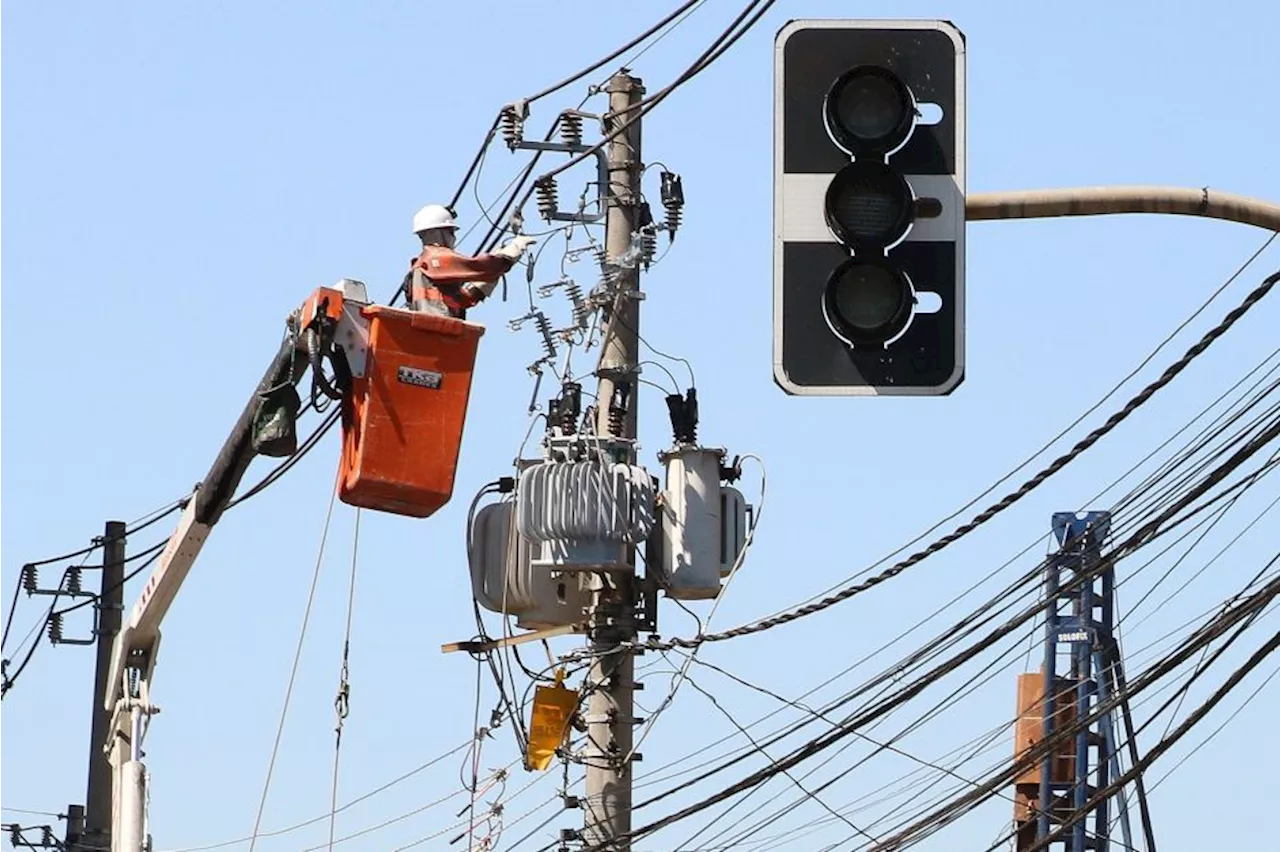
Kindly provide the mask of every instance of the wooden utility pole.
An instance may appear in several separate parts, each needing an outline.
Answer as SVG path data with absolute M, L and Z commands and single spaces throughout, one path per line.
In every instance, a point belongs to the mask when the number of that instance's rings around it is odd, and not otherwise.
M 630 849 L 633 774 L 630 763 L 633 740 L 634 659 L 631 650 L 619 650 L 619 646 L 635 639 L 636 584 L 634 572 L 594 575 L 590 639 L 595 658 L 589 677 L 585 793 L 583 843 L 621 852 Z M 622 122 L 630 125 L 608 143 L 609 175 L 605 244 L 608 262 L 615 273 L 616 296 L 606 318 L 599 373 L 596 434 L 635 439 L 637 432 L 637 385 L 639 333 L 638 260 L 626 267 L 614 266 L 627 251 L 638 222 L 641 169 L 641 132 L 638 110 L 630 109 L 644 96 L 643 84 L 624 69 L 610 78 L 606 134 L 615 131 Z M 611 406 L 625 404 L 625 416 L 611 416 Z M 634 567 L 634 547 L 627 556 Z

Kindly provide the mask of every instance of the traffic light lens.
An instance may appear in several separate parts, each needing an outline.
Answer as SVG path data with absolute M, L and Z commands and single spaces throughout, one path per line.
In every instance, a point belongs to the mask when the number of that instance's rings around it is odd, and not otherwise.
M 836 269 L 828 283 L 825 306 L 828 317 L 838 334 L 852 344 L 882 344 L 898 335 L 909 323 L 914 302 L 914 293 L 910 283 L 902 273 L 886 264 L 865 262 L 851 259 Z
M 914 196 L 905 179 L 882 164 L 855 162 L 836 174 L 827 190 L 825 210 L 827 223 L 837 238 L 856 251 L 867 248 L 882 249 L 895 243 L 906 233 L 914 217 Z
M 855 157 L 861 154 L 883 154 L 895 149 L 909 137 L 915 122 L 915 104 L 911 92 L 897 76 L 882 67 L 860 66 L 840 75 L 828 92 L 825 106 L 828 126 L 837 143 Z
M 855 79 L 841 89 L 836 99 L 835 112 L 838 121 L 849 133 L 863 140 L 876 140 L 890 134 L 901 119 L 901 106 L 896 91 L 888 82 L 878 77 L 865 76 Z

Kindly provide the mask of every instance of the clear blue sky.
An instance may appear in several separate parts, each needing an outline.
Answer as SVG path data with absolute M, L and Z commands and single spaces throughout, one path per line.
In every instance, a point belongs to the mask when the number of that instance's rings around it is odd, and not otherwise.
M 593 61 L 676 4 L 572 2 L 419 2 L 174 4 L 6 3 L 3 20 L 5 146 L 3 312 L 4 607 L 22 562 L 80 547 L 108 519 L 130 520 L 186 492 L 204 473 L 277 345 L 283 319 L 315 286 L 354 276 L 386 299 L 416 248 L 409 217 L 424 202 L 447 201 L 497 108 Z M 682 173 L 689 207 L 675 246 L 645 279 L 643 331 L 656 348 L 688 358 L 698 374 L 704 440 L 765 458 L 770 488 L 756 546 L 714 622 L 737 625 L 835 585 L 970 500 L 1110 389 L 1264 241 L 1263 231 L 1226 223 L 1158 217 L 971 224 L 968 233 L 968 380 L 948 399 L 788 399 L 770 378 L 772 36 L 789 17 L 949 17 L 969 38 L 969 191 L 1134 183 L 1213 187 L 1280 201 L 1277 149 L 1280 9 L 1271 3 L 945 3 L 783 1 L 729 54 L 645 119 L 644 154 Z M 339 452 L 335 434 L 285 479 L 219 525 L 168 618 L 153 698 L 162 708 L 147 741 L 157 851 L 243 838 L 253 825 Z M 438 649 L 474 633 L 462 538 L 467 503 L 479 485 L 505 473 L 525 432 L 533 332 L 508 333 L 505 321 L 523 312 L 521 279 L 512 277 L 512 296 L 475 312 L 487 324 L 454 502 L 427 522 L 363 513 L 340 800 L 348 800 L 468 740 L 476 664 Z M 1051 511 L 1076 507 L 1273 348 L 1280 304 L 1274 295 L 1135 419 L 979 535 L 863 597 L 793 626 L 705 650 L 705 659 L 787 696 L 807 690 L 918 619 L 1047 531 Z M 1162 849 L 1256 848 L 1266 835 L 1248 816 L 1271 808 L 1280 687 L 1274 683 L 1152 797 Z M 83 799 L 93 654 L 85 648 L 44 646 L 3 707 L 3 806 L 57 812 Z M 336 689 L 354 510 L 339 503 L 263 826 L 272 830 L 327 812 Z M 1153 640 L 1237 589 L 1275 549 L 1266 523 L 1130 637 L 1132 648 Z M 933 758 L 1014 716 L 1014 665 L 903 747 Z M 734 730 L 712 704 L 686 685 L 643 748 L 648 772 Z M 458 791 L 460 754 L 340 815 L 342 837 Z M 633 65 L 652 92 L 688 65 L 740 6 L 710 2 Z M 387 850 L 448 828 L 466 799 L 460 796 L 339 846 L 345 850 Z M 1280 262 L 1275 246 L 1141 375 L 1152 378 Z M 984 848 L 1008 822 L 1010 804 L 998 799 L 924 845 L 933 849 Z M 776 708 L 773 700 L 698 668 L 693 677 L 742 722 Z M 850 802 L 914 767 L 896 758 L 869 762 L 830 791 L 832 805 Z M 646 390 L 640 410 L 647 465 L 670 438 L 660 394 Z M 525 160 L 495 145 L 478 195 L 491 201 Z M 257 844 L 260 850 L 298 850 L 324 842 L 325 822 Z M 508 820 L 552 797 L 557 780 L 548 776 L 507 805 Z M 509 725 L 484 747 L 484 771 L 516 759 Z M 534 107 L 533 132 L 584 94 L 578 85 Z M 1277 492 L 1267 480 L 1227 525 L 1232 533 Z M 664 602 L 662 634 L 690 634 L 693 619 Z M 41 602 L 22 599 L 11 644 L 43 614 Z M 669 848 L 693 832 L 684 826 L 636 848 Z M 652 711 L 668 682 L 655 674 L 640 702 Z M 778 782 L 743 809 L 796 794 Z M 549 809 L 507 829 L 508 843 L 551 813 Z M 1261 679 L 1262 671 L 1227 700 L 1214 725 Z M 844 688 L 895 658 L 887 655 L 843 680 Z M 459 209 L 466 226 L 479 215 L 471 195 Z M 156 526 L 129 543 L 134 553 L 153 543 Z M 545 831 L 576 825 L 581 814 L 568 811 Z M 451 830 L 420 848 L 450 849 Z M 638 825 L 666 810 L 666 802 L 637 815 Z M 1280 627 L 1273 613 L 1251 636 Z M 508 795 L 530 780 L 517 768 Z M 1100 423 L 1114 400 L 1075 434 Z M 485 710 L 496 696 L 486 672 Z

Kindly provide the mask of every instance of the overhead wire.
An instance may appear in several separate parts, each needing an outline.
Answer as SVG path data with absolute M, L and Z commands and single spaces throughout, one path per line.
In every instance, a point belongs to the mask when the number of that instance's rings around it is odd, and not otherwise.
M 1031 766 L 1058 743 L 1066 741 L 1078 731 L 1092 724 L 1102 714 L 1110 711 L 1120 703 L 1137 694 L 1186 661 L 1199 649 L 1242 621 L 1251 621 L 1260 604 L 1270 603 L 1280 591 L 1280 578 L 1255 594 L 1254 599 L 1236 608 L 1222 610 L 1204 627 L 1196 631 L 1191 638 L 1172 653 L 1134 678 L 1128 679 L 1124 687 L 1105 700 L 1098 700 L 1086 717 L 1074 720 L 1027 750 L 1022 757 L 1006 763 L 977 790 L 960 796 L 941 810 L 894 836 L 889 842 L 902 844 L 910 839 L 912 831 L 931 824 L 931 820 L 954 816 L 957 808 L 970 808 L 1025 768 Z
M 1181 373 L 1255 305 L 1268 294 L 1280 278 L 1280 271 L 1270 275 L 1216 326 L 1208 332 L 1179 359 L 1111 416 L 1062 455 L 1014 490 L 947 534 L 876 575 L 850 585 L 820 600 L 780 614 L 717 633 L 706 634 L 695 639 L 670 639 L 657 644 L 660 648 L 693 647 L 704 642 L 721 641 L 767 630 L 825 610 L 894 577 L 967 535 L 1017 502 L 1094 445 Z
M 636 110 L 636 114 L 631 118 L 618 124 L 593 146 L 540 176 L 539 180 L 551 178 L 580 163 L 627 130 L 671 94 L 708 67 L 751 29 L 774 4 L 775 0 L 751 0 L 730 24 L 695 61 L 672 82 L 651 96 L 618 113 Z M 750 16 L 750 21 L 742 22 Z
M 691 11 L 706 0 L 686 0 L 656 23 L 629 41 L 588 66 L 524 99 L 528 103 L 532 103 L 580 80 L 653 36 L 677 18 Z
M 1203 719 L 1246 676 L 1280 647 L 1280 632 L 1276 632 L 1225 680 L 1213 694 L 1194 711 L 1172 732 L 1149 749 L 1139 762 L 1090 796 L 1083 808 L 1077 809 L 1068 815 L 1043 838 L 1034 842 L 1024 852 L 1038 852 L 1057 840 L 1097 804 L 1115 794 L 1164 754 Z M 998 842 L 987 850 L 992 852 L 1000 847 Z
M 333 846 L 336 827 L 340 758 L 343 732 L 350 707 L 349 666 L 350 641 L 355 597 L 358 558 L 361 509 L 357 507 L 355 513 L 351 564 L 350 568 L 346 612 L 338 688 L 334 703 L 336 719 L 335 732 L 335 747 L 332 771 L 329 828 L 329 849 Z
M 709 48 L 670 84 L 634 106 L 640 108 L 636 115 L 612 128 L 596 143 L 582 152 L 573 156 L 560 165 L 539 176 L 534 185 L 524 192 L 517 205 L 517 210 L 523 210 L 539 181 L 548 180 L 584 161 L 627 130 L 668 96 L 715 61 L 752 27 L 776 0 L 764 0 L 764 6 L 739 30 L 739 25 L 762 0 L 752 0 L 725 30 L 714 40 Z M 540 152 L 536 152 L 521 178 L 521 184 L 527 181 Z M 484 242 L 493 245 L 502 234 L 490 234 Z M 521 191 L 517 188 L 509 198 L 514 199 Z M 505 217 L 510 202 L 498 219 Z
M 1156 647 L 1166 638 L 1182 631 L 1185 627 L 1198 621 L 1205 616 L 1211 615 L 1222 606 L 1218 605 L 1177 627 L 1170 631 L 1165 636 L 1161 637 L 1138 651 L 1139 655 L 1148 650 Z M 996 731 L 1006 730 L 1017 720 L 1012 720 L 997 727 Z M 1137 701 L 1134 706 L 1136 707 L 1146 702 L 1149 698 L 1145 696 Z M 1249 582 L 1245 589 L 1251 588 L 1256 584 L 1256 580 Z M 984 776 L 993 770 L 989 769 L 980 774 Z M 997 768 L 1003 764 L 996 764 Z M 1135 661 L 1131 658 L 1130 662 Z M 822 820 L 818 820 L 814 822 L 819 822 Z M 779 843 L 779 846 L 784 845 Z M 772 848 L 779 848 L 777 847 L 769 847 Z M 1149 696 L 1153 698 L 1156 696 Z M 1161 653 L 1166 653 L 1162 651 Z
M 902 834 L 886 840 L 886 843 L 895 848 L 901 848 L 893 845 L 893 844 L 902 842 Z M 998 786 L 987 783 L 983 785 L 988 794 L 994 793 L 998 793 Z M 1070 734 L 1074 734 L 1074 730 L 1079 728 L 1075 727 L 1068 732 L 1060 734 L 1064 738 Z M 1002 777 L 1002 778 L 1011 777 L 1013 769 L 1008 769 Z M 1030 760 L 1029 758 L 1020 762 L 1019 766 L 1028 765 Z M 1010 766 L 1009 761 L 1006 760 L 1001 762 L 1000 766 Z M 835 848 L 835 843 L 833 846 L 827 848 Z
M 957 632 L 956 631 L 956 628 L 952 628 L 950 632 L 953 633 Z M 997 595 L 997 600 L 1000 599 L 1001 595 Z
M 1123 388 L 1126 383 L 1152 359 L 1149 355 L 1138 367 L 1118 382 L 1094 404 L 1062 431 L 982 491 L 951 513 L 941 518 L 916 536 L 872 564 L 862 571 L 796 605 L 800 605 L 821 599 L 862 575 L 871 571 L 924 540 L 947 524 L 978 504 L 1001 485 L 1045 453 L 1080 422 Z M 1158 353 L 1176 337 L 1177 333 L 1201 313 L 1262 254 L 1274 238 L 1274 234 L 1223 282 L 1201 306 L 1158 345 L 1151 355 Z M 1234 386 L 1223 392 L 1224 396 L 1234 390 Z M 1139 464 L 1146 463 L 1144 458 Z
M 301 625 L 275 736 L 269 758 L 268 765 L 249 843 L 250 852 L 254 849 L 258 838 L 273 774 L 282 738 L 293 688 L 295 683 L 322 565 L 328 533 L 338 490 L 335 482 L 322 529 L 316 562 L 305 606 Z
M 874 709 L 846 717 L 839 730 L 816 738 L 784 759 L 776 761 L 768 768 L 751 774 L 721 791 L 632 832 L 631 839 L 647 835 L 670 823 L 687 817 L 738 792 L 751 788 L 847 736 L 853 729 L 873 720 L 876 716 L 914 696 L 940 675 L 952 670 L 1035 614 L 1040 609 L 1036 606 L 992 632 L 978 643 L 899 691 L 898 695 Z M 1137 532 L 1105 558 L 1098 567 L 1080 575 L 1081 583 L 1096 575 L 1102 566 L 1114 564 L 1119 558 L 1154 539 L 1162 526 L 1192 501 L 1184 498 L 1179 504 L 1144 524 Z M 1242 450 L 1217 470 L 1189 498 L 1200 496 L 1248 457 Z M 1256 442 L 1247 448 L 1249 453 L 1256 452 L 1260 445 Z M 1280 430 L 1267 438 L 1273 440 Z
M 379 786 L 345 803 L 336 809 L 336 813 L 341 813 L 398 785 L 411 778 L 416 776 L 464 750 L 470 743 L 462 743 L 450 750 L 431 759 Z M 315 817 L 278 829 L 260 832 L 258 836 L 263 838 L 281 836 L 328 820 L 334 811 L 327 811 Z M 249 836 L 209 844 L 171 849 L 162 852 L 206 852 L 244 844 L 253 839 Z M 441 801 L 460 795 L 461 790 Z
M 763 461 L 759 456 L 750 453 L 740 456 L 740 461 L 753 460 L 759 469 L 760 487 L 755 511 L 745 533 L 743 544 L 725 578 L 705 621 L 700 621 L 700 634 L 715 615 L 730 586 L 742 567 L 753 543 L 760 519 L 763 513 L 766 497 L 767 471 Z M 624 758 L 624 763 L 630 762 L 641 745 L 651 732 L 658 718 L 672 703 L 680 685 L 687 677 L 689 669 L 697 656 L 699 648 L 695 648 L 685 656 L 685 660 L 671 684 L 667 695 L 646 722 L 644 727 Z

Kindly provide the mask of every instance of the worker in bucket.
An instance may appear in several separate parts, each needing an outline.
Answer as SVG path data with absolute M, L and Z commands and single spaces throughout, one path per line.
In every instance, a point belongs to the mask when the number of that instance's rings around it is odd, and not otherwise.
M 475 256 L 464 255 L 454 250 L 458 226 L 451 211 L 443 205 L 431 204 L 420 209 L 413 218 L 413 229 L 422 242 L 422 251 L 412 262 L 403 284 L 411 309 L 464 319 L 466 309 L 487 298 L 493 291 L 500 277 L 511 269 L 534 239 L 520 234 L 498 249 Z

